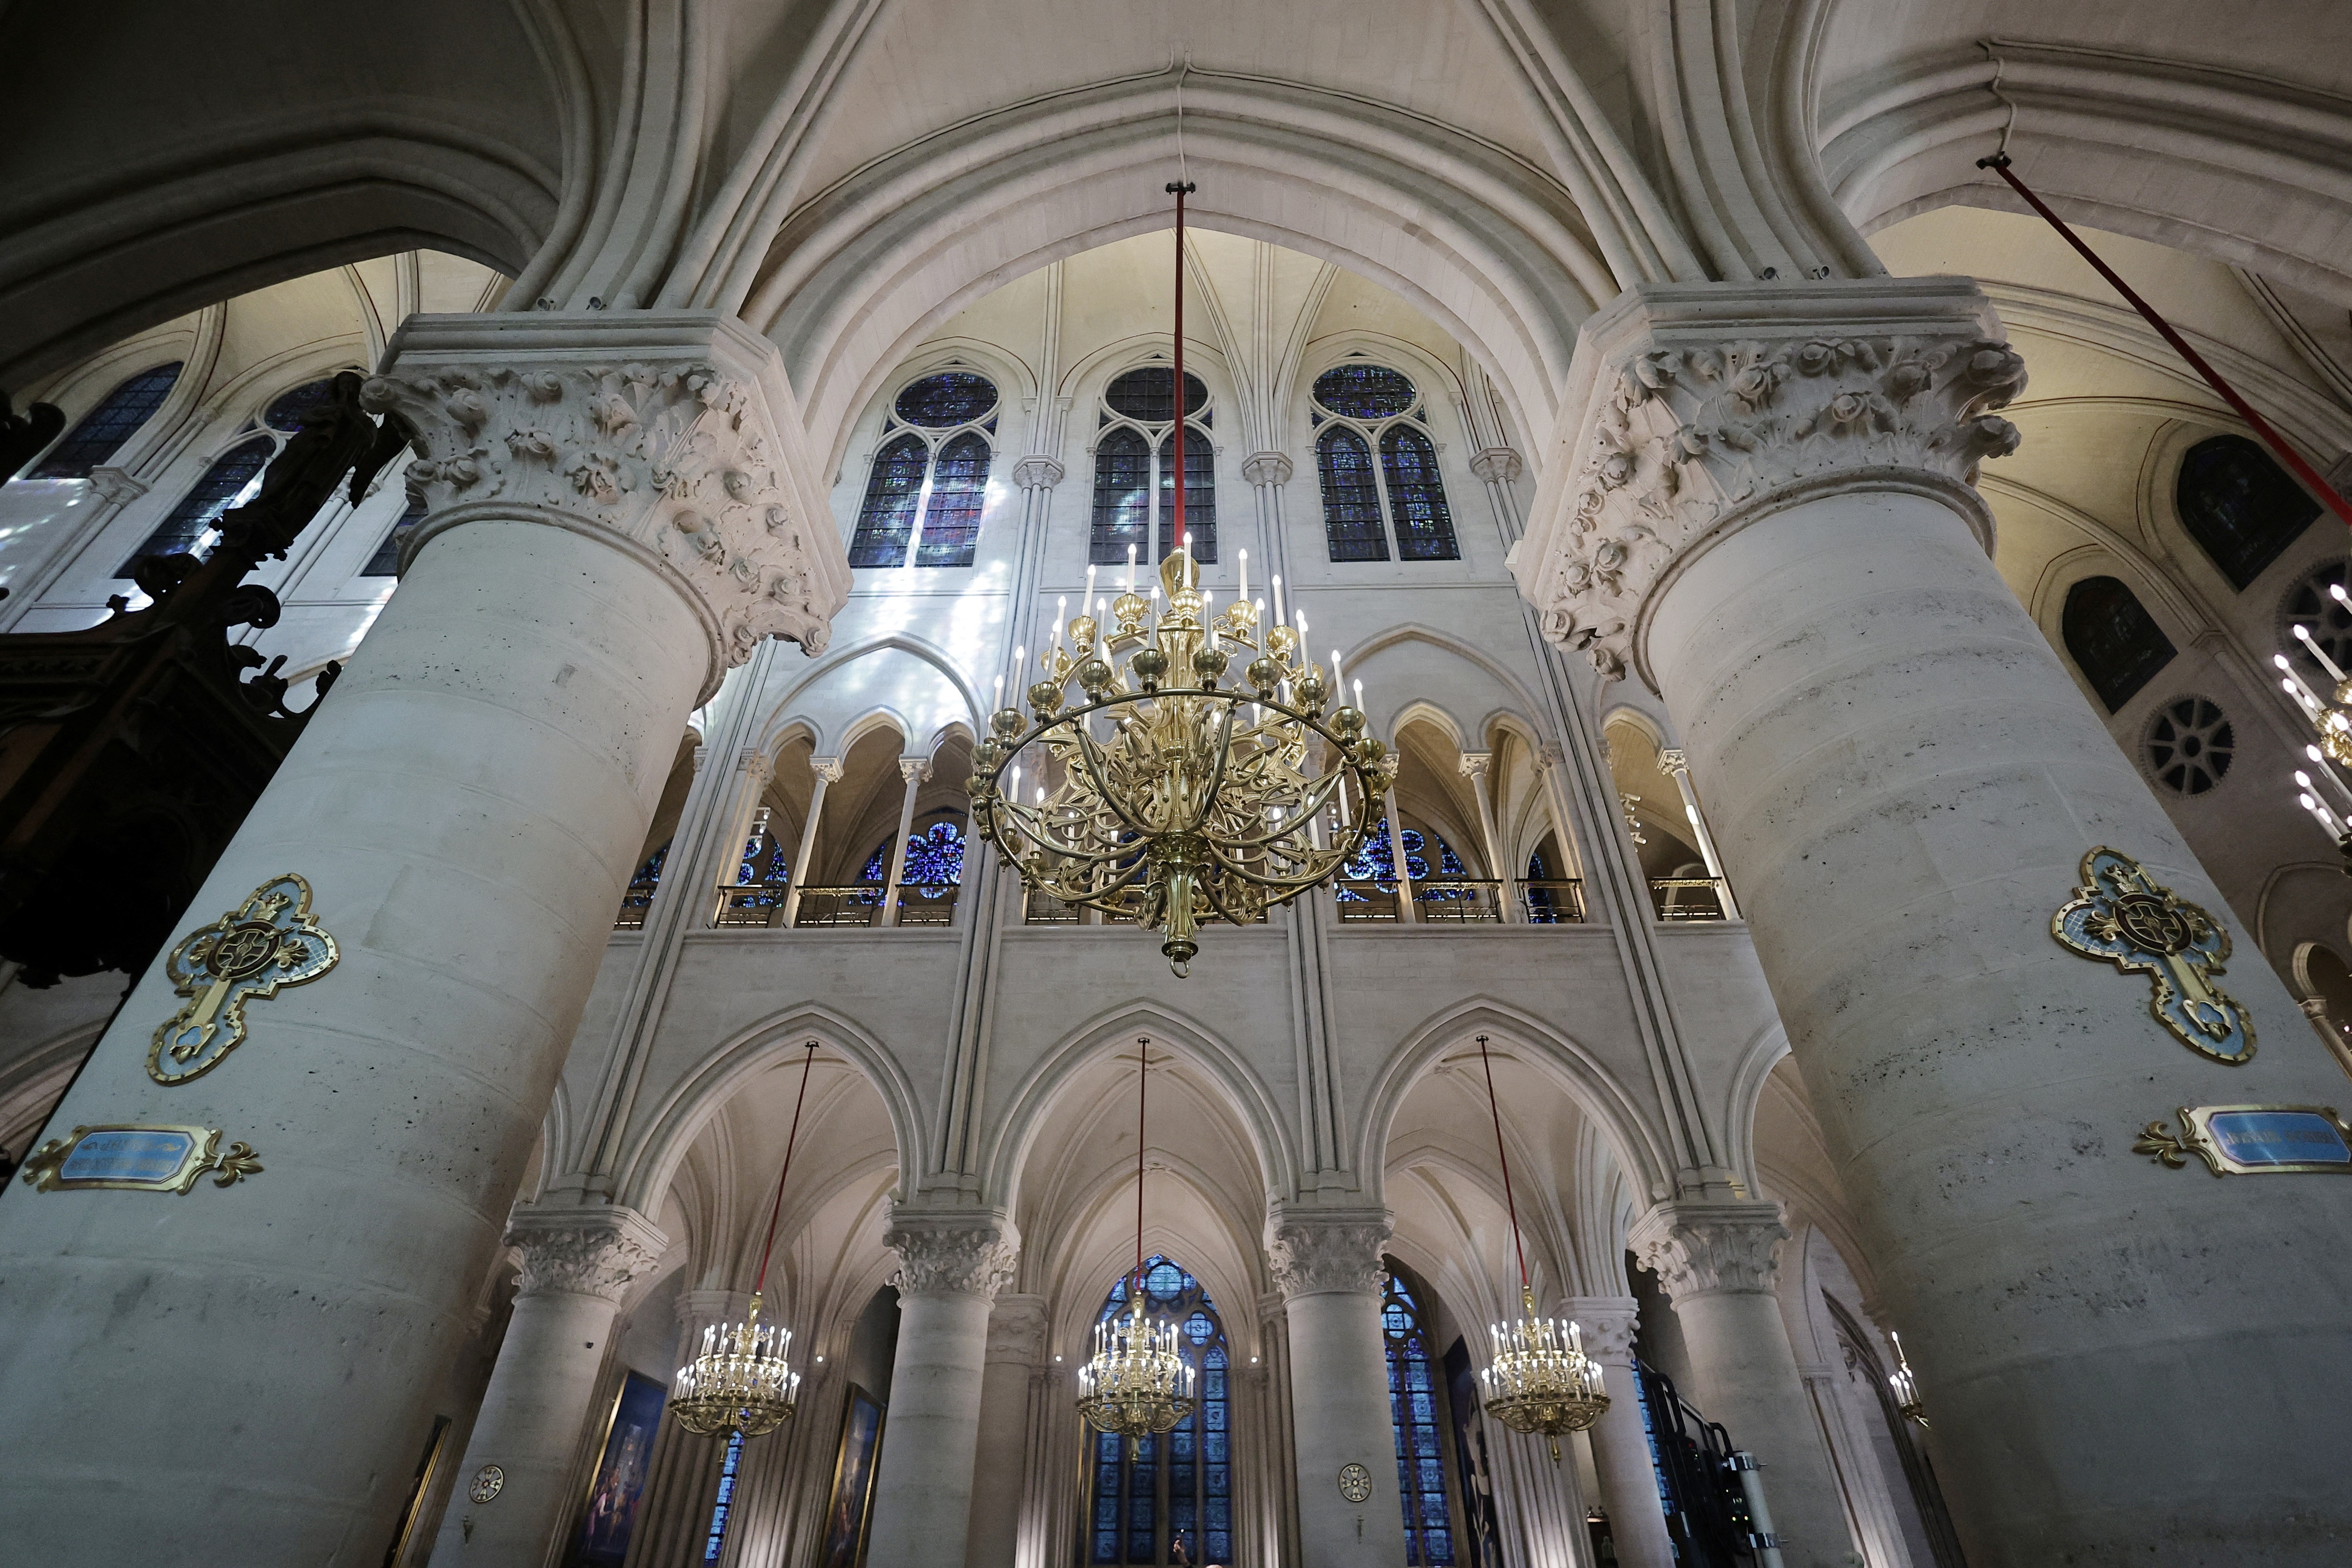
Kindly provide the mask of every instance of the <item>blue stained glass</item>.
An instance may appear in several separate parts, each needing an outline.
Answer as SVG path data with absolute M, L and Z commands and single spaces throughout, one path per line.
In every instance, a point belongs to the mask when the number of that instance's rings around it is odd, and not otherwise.
M 723 1549 L 733 1492 L 739 1472 L 743 1436 L 740 1430 L 731 1430 L 730 1434 L 723 1461 L 720 1479 L 702 1559 L 706 1564 L 719 1562 Z
M 902 886 L 907 896 L 934 899 L 944 897 L 946 886 L 960 885 L 966 838 L 961 826 L 951 820 L 942 820 L 908 837 L 907 860 L 902 875 Z M 861 872 L 861 879 L 870 884 L 886 881 L 889 867 L 889 840 L 883 841 L 869 857 Z
M 184 366 L 178 361 L 135 374 L 116 386 L 100 405 L 76 425 L 26 477 L 36 479 L 87 479 L 92 468 L 107 464 L 126 442 L 154 415 L 175 384 Z
M 1459 551 L 1437 464 L 1435 449 L 1427 435 L 1411 423 L 1389 426 L 1381 438 L 1381 461 L 1402 561 L 1458 560 Z
M 1181 1532 L 1194 1563 L 1230 1562 L 1232 1555 L 1229 1355 L 1214 1304 L 1194 1276 L 1163 1255 L 1144 1261 L 1141 1286 L 1155 1317 L 1180 1325 L 1179 1349 L 1196 1367 L 1199 1404 L 1192 1416 L 1161 1438 L 1144 1438 L 1125 1451 L 1119 1439 L 1098 1435 L 1091 1438 L 1090 1561 L 1108 1565 L 1172 1561 L 1172 1541 Z M 1131 1278 L 1123 1277 L 1108 1289 L 1100 1316 L 1107 1319 L 1126 1309 Z
M 977 421 L 996 406 L 998 391 L 986 377 L 969 372 L 947 372 L 922 378 L 905 388 L 894 403 L 894 415 L 907 424 L 936 429 L 947 429 Z
M 301 429 L 303 414 L 328 401 L 333 391 L 333 377 L 326 377 L 302 384 L 279 395 L 268 405 L 261 421 L 273 429 L 290 435 Z
M 411 498 L 405 508 L 358 575 L 369 577 L 394 576 L 397 574 L 399 552 L 406 532 L 425 516 L 425 507 L 422 498 Z
M 213 528 L 221 513 L 238 502 L 258 485 L 263 470 L 278 448 L 269 437 L 256 436 L 215 458 L 204 475 L 144 543 L 117 570 L 116 578 L 130 578 L 131 563 L 139 555 L 180 553 L 194 550 Z
M 907 433 L 887 443 L 876 457 L 848 555 L 851 567 L 898 567 L 904 564 L 908 545 L 915 529 L 917 509 L 929 463 L 929 447 L 920 437 Z
M 969 431 L 948 443 L 936 460 L 916 559 L 918 566 L 962 567 L 972 565 L 993 452 L 984 437 Z
M 1343 426 L 1333 426 L 1318 437 L 1317 451 L 1329 560 L 1336 562 L 1383 562 L 1390 559 L 1370 447 L 1359 432 Z
M 1386 816 L 1374 823 L 1362 846 L 1343 869 L 1343 878 L 1362 880 L 1393 880 L 1394 874 Z M 1397 835 L 1404 852 L 1408 877 L 1414 881 L 1426 880 L 1432 875 L 1426 856 L 1427 839 L 1420 830 L 1404 828 Z M 1448 842 L 1437 837 L 1439 876 L 1446 878 L 1467 877 L 1466 867 Z M 1360 900 L 1364 895 L 1343 887 L 1336 894 L 1341 901 Z M 1441 889 L 1432 896 L 1454 897 L 1467 889 Z
M 1213 1429 L 1205 1435 L 1203 1450 L 1205 1458 L 1213 1464 L 1226 1463 L 1230 1457 L 1229 1447 L 1230 1438 L 1223 1431 Z
M 1407 414 L 1415 405 L 1418 395 L 1412 382 L 1401 373 L 1387 367 L 1363 363 L 1349 363 L 1324 372 L 1315 382 L 1311 392 L 1316 402 L 1337 414 L 1354 418 L 1375 420 Z
M 1192 535 L 1194 558 L 1202 563 L 1214 564 L 1217 561 L 1214 479 L 1213 474 L 1214 450 L 1212 439 L 1197 426 L 1188 422 L 1184 463 L 1186 511 L 1183 531 Z M 1160 445 L 1158 467 L 1159 477 L 1160 559 L 1172 552 L 1183 542 L 1174 528 L 1173 432 Z
M 1150 561 L 1151 542 L 1150 536 L 1151 451 L 1146 437 L 1131 427 L 1122 426 L 1105 435 L 1097 447 L 1089 559 L 1095 564 L 1123 564 L 1132 546 L 1139 560 Z
M 1438 1432 L 1428 1345 L 1417 1303 L 1392 1268 L 1384 1289 L 1382 1321 L 1389 1361 L 1392 1421 L 1408 1563 L 1413 1568 L 1452 1568 L 1454 1560 Z

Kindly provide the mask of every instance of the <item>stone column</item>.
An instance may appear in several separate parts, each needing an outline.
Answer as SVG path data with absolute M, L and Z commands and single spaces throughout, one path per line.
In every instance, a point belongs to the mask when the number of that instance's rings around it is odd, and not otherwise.
M 1584 1351 L 1601 1368 L 1611 1407 L 1590 1432 L 1594 1465 L 1622 1568 L 1674 1568 L 1675 1552 L 1661 1503 L 1658 1480 L 1642 1414 L 1632 1347 L 1639 1319 L 1638 1303 L 1629 1296 L 1566 1299 L 1561 1309 L 1580 1326 Z
M 803 825 L 794 861 L 789 872 L 789 889 L 781 925 L 789 928 L 795 923 L 802 894 L 807 881 L 815 849 L 822 809 L 828 787 L 843 776 L 842 758 L 812 756 L 811 764 L 815 778 L 807 816 Z
M 2256 1025 L 2259 1052 L 2235 1067 L 2197 1053 L 2151 1016 L 2149 980 L 2082 960 L 2050 936 L 2088 850 L 2113 846 L 2228 930 L 2231 912 L 1987 556 L 1993 521 L 1969 484 L 1978 458 L 2011 449 L 2016 432 L 1986 411 L 2017 392 L 2023 375 L 1980 296 L 1963 279 L 1914 279 L 1794 285 L 1643 286 L 1589 321 L 1580 345 L 1593 442 L 1517 568 L 1550 636 L 1654 680 L 1680 732 L 1877 1282 L 1932 1405 L 1938 1473 L 1976 1568 L 2061 1562 L 2333 1563 L 2352 1534 L 2352 1500 L 2335 1455 L 2352 1398 L 2352 1251 L 2342 1247 L 2342 1197 L 2319 1179 L 2219 1179 L 2160 1168 L 2130 1149 L 2143 1125 L 2200 1103 L 2340 1103 L 2339 1069 L 2302 1043 L 2293 1002 L 2259 956 L 2231 963 L 2222 984 Z M 2194 1409 L 2185 1424 L 2147 1417 L 2150 1394 Z
M 1048 1303 L 1044 1296 L 1005 1294 L 995 1297 L 988 1323 L 980 1409 L 980 1427 L 986 1435 L 974 1468 L 971 1510 L 963 1560 L 967 1568 L 1014 1568 L 1021 1521 L 1024 1475 L 1030 1458 L 1028 1434 L 1033 1374 L 1045 1363 Z M 1066 1457 L 1046 1457 L 1051 1464 Z
M 1709 1420 L 1725 1425 L 1735 1447 L 1751 1452 L 1762 1466 L 1766 1490 L 1786 1568 L 1842 1568 L 1853 1545 L 1829 1454 L 1802 1382 L 1774 1289 L 1776 1249 L 1789 1236 L 1777 1202 L 1662 1204 L 1637 1221 L 1629 1239 L 1637 1255 L 1658 1277 L 1672 1301 L 1696 1386 L 1682 1391 Z
M 869 1559 L 875 1568 L 916 1568 L 964 1563 L 971 1514 L 991 1309 L 995 1295 L 1012 1277 L 1018 1252 L 1018 1233 L 1000 1211 L 920 1212 L 894 1207 L 885 1242 L 898 1254 L 899 1324 L 885 1436 L 881 1449 Z
M 571 1527 L 579 1499 L 574 1465 L 621 1300 L 632 1284 L 652 1272 L 669 1241 L 634 1209 L 612 1206 L 591 1209 L 517 1208 L 504 1240 L 520 1252 L 520 1280 L 510 1318 L 431 1559 L 434 1568 L 475 1564 L 536 1563 L 556 1548 L 554 1537 Z M 500 1489 L 489 1503 L 473 1504 L 467 1490 L 483 1468 L 495 1464 L 503 1475 Z
M 1269 1268 L 1285 1301 L 1302 1568 L 1389 1568 L 1405 1560 L 1405 1547 L 1384 1342 L 1380 1319 L 1381 1255 L 1391 1229 L 1385 1211 L 1277 1211 L 1270 1221 L 1267 1243 Z M 1341 1471 L 1353 1463 L 1369 1471 L 1370 1494 L 1359 1503 L 1339 1490 Z
M 1499 881 L 1497 919 L 1506 923 L 1520 923 L 1524 919 L 1517 891 L 1517 879 L 1503 856 L 1488 785 L 1492 758 L 1491 752 L 1461 752 L 1459 761 L 1460 774 L 1469 780 L 1477 805 L 1485 855 L 1492 874 Z
M 1284 489 L 1295 471 L 1292 458 L 1277 450 L 1264 450 L 1247 455 L 1240 465 L 1240 471 L 1252 489 L 1267 584 L 1268 621 L 1271 625 L 1272 604 L 1271 583 L 1274 574 L 1288 574 L 1286 546 L 1282 529 Z
M 1692 827 L 1709 876 L 1716 880 L 1720 907 L 1727 921 L 1741 919 L 1691 780 L 1685 751 L 1669 748 L 1659 752 L 1659 765 L 1675 781 L 1684 803 L 1686 819 Z
M 1398 920 L 1400 923 L 1415 923 L 1419 920 L 1402 839 L 1401 816 L 1395 794 L 1392 790 L 1382 801 L 1387 842 L 1390 851 L 1399 902 Z M 1391 766 L 1395 767 L 1402 759 L 1392 757 Z
M 310 879 L 316 921 L 340 943 L 338 965 L 310 984 L 247 1004 L 247 1039 L 200 1078 L 165 1086 L 146 1070 L 151 1038 L 182 1004 L 160 963 L 142 978 L 60 1109 L 57 1123 L 203 1124 L 255 1145 L 263 1170 L 233 1188 L 169 1195 L 18 1190 L 0 1204 L 0 1311 L 15 1347 L 0 1363 L 0 1410 L 105 1412 L 103 1420 L 19 1420 L 0 1430 L 0 1505 L 13 1557 L 58 1563 L 166 1560 L 184 1565 L 373 1559 L 391 1538 L 446 1366 L 460 1347 L 681 732 L 696 702 L 771 631 L 818 645 L 848 583 L 833 524 L 775 465 L 796 431 L 772 345 L 733 321 L 709 313 L 412 317 L 370 399 L 409 414 L 430 451 L 406 473 L 433 500 L 402 584 L 194 899 L 182 931 L 210 922 L 285 872 Z M 180 1430 L 194 1420 L 204 1439 L 159 1448 L 126 1480 L 124 1434 Z
M 918 794 L 921 784 L 932 776 L 932 766 L 927 758 L 903 757 L 898 762 L 904 786 L 901 811 L 888 869 L 880 923 L 885 926 L 895 925 L 904 871 L 909 853 L 908 838 Z

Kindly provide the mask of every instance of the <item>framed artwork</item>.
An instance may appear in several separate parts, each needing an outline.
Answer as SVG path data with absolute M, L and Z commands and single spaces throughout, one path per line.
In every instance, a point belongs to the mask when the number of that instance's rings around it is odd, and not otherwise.
M 642 1498 L 667 1394 L 663 1384 L 632 1371 L 616 1395 L 599 1458 L 563 1568 L 621 1568 Z
M 886 1406 L 865 1389 L 853 1384 L 849 1389 L 818 1568 L 861 1568 L 864 1560 Z

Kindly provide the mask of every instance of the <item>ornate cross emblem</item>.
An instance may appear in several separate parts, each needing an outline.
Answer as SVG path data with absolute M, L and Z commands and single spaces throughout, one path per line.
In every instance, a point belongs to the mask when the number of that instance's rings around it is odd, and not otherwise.
M 239 909 L 184 937 L 167 958 L 167 973 L 186 1004 L 156 1030 L 148 1058 L 147 1069 L 155 1081 L 168 1085 L 189 1082 L 216 1065 L 246 1037 L 245 1005 L 249 1000 L 272 996 L 282 987 L 308 983 L 332 968 L 341 955 L 334 939 L 317 925 L 310 913 L 311 889 L 304 878 L 289 872 L 255 889 Z
M 2231 951 L 2231 936 L 2205 910 L 2156 883 L 2136 859 L 2112 849 L 2099 847 L 2084 857 L 2079 871 L 2084 883 L 2053 918 L 2052 932 L 2059 942 L 2085 958 L 2112 962 L 2121 973 L 2146 973 L 2151 980 L 2150 1013 L 2190 1049 L 2232 1066 L 2251 1060 L 2255 1049 L 2254 1027 L 2241 1005 L 2212 983 Z

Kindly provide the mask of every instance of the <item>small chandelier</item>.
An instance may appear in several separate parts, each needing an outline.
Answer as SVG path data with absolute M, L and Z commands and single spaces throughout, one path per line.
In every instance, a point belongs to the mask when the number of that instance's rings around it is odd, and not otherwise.
M 2318 744 L 2305 746 L 2305 757 L 2346 803 L 2333 808 L 2311 773 L 2299 770 L 2294 774 L 2299 803 L 2333 838 L 2345 859 L 2347 875 L 2352 875 L 2352 795 L 2328 767 L 2329 763 L 2352 768 L 2352 680 L 2320 645 L 2308 627 L 2297 620 L 2291 628 L 2307 654 L 2335 680 L 2331 702 L 2312 690 L 2295 671 L 2286 654 L 2274 655 L 2273 661 L 2283 676 L 2280 683 L 2318 733 Z M 2342 584 L 2333 584 L 2328 591 L 2338 603 L 2352 610 L 2352 599 Z
M 817 1041 L 806 1041 L 803 1077 L 757 1278 L 745 1321 L 706 1326 L 699 1355 L 676 1373 L 668 1404 L 681 1427 L 698 1436 L 730 1429 L 748 1438 L 772 1432 L 793 1415 L 801 1376 L 789 1363 L 790 1329 L 759 1321 L 765 1279 Z
M 1178 1330 L 1172 1322 L 1151 1323 L 1147 1314 L 1143 1251 L 1144 1110 L 1150 1039 L 1139 1037 L 1137 1265 L 1128 1279 L 1129 1304 L 1126 1311 L 1096 1326 L 1094 1353 L 1077 1373 L 1081 1394 L 1076 1404 L 1084 1419 L 1096 1429 L 1133 1438 L 1170 1431 L 1195 1410 L 1194 1369 L 1178 1352 Z
M 1328 676 L 1304 653 L 1305 615 L 1286 625 L 1279 578 L 1274 581 L 1274 616 L 1261 636 L 1262 606 L 1249 598 L 1245 550 L 1233 602 L 1214 616 L 1183 527 L 1186 484 L 1173 484 L 1173 531 L 1182 543 L 1160 564 L 1164 608 L 1137 594 L 1132 548 L 1125 591 L 1109 605 L 1106 627 L 1090 565 L 1086 599 L 1039 658 L 1044 677 L 1026 690 L 1030 714 L 1002 705 L 974 753 L 971 818 L 1028 886 L 1068 905 L 1091 907 L 1159 931 L 1175 974 L 1186 976 L 1203 920 L 1253 924 L 1267 909 L 1329 880 L 1362 848 L 1372 805 L 1393 783 L 1385 749 L 1361 712 L 1361 686 L 1326 718 L 1326 706 L 1341 692 L 1338 653 Z M 1183 198 L 1190 186 L 1170 185 L 1177 199 L 1178 264 L 1171 472 L 1182 475 L 1186 416 L 1182 326 Z M 1022 799 L 1023 758 L 1037 761 L 1034 799 Z M 1240 688 L 1218 685 L 1237 659 L 1243 665 Z M 1319 822 L 1334 813 L 1328 846 Z M 1074 676 L 1083 700 L 1069 701 Z
M 1888 1379 L 1895 1398 L 1898 1413 L 1925 1430 L 1929 1426 L 1917 1389 L 1916 1378 L 1901 1345 L 1899 1335 L 1890 1331 L 1889 1335 L 1895 1353 L 1897 1367 Z
M 1477 1036 L 1522 1286 L 1523 1319 L 1507 1326 L 1490 1325 L 1495 1352 L 1490 1365 L 1481 1371 L 1486 1410 L 1516 1432 L 1547 1436 L 1555 1462 L 1559 1458 L 1559 1435 L 1591 1428 L 1611 1406 L 1603 1388 L 1601 1369 L 1582 1352 L 1578 1323 L 1538 1317 L 1516 1213 L 1488 1052 L 1488 1036 Z

